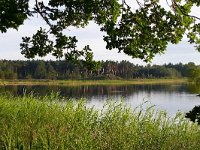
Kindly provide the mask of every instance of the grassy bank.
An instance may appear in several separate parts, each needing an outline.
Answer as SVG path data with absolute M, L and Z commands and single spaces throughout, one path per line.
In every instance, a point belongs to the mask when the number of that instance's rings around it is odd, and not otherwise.
M 179 114 L 174 118 L 168 118 L 165 112 L 157 112 L 156 116 L 152 108 L 148 109 L 145 113 L 140 113 L 140 109 L 133 111 L 120 105 L 110 104 L 105 111 L 99 111 L 86 107 L 85 103 L 81 101 L 77 104 L 70 102 L 65 103 L 61 100 L 56 102 L 52 100 L 59 98 L 52 96 L 37 98 L 33 96 L 25 97 L 0 96 L 0 149 L 3 150 L 25 149 L 23 150 L 34 149 L 48 149 L 52 150 L 81 149 L 113 149 L 120 150 L 125 149 L 138 150 L 153 149 L 151 150 L 164 149 L 200 149 L 200 127 L 185 120 L 183 116 Z
M 60 85 L 71 86 L 88 85 L 119 85 L 136 84 L 158 84 L 183 83 L 187 83 L 187 79 L 185 78 L 181 78 L 179 79 L 142 79 L 124 80 L 0 80 L 0 85 Z

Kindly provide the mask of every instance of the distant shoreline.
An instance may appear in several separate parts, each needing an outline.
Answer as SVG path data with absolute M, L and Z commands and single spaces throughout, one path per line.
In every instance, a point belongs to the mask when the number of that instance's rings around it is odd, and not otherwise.
M 50 85 L 71 86 L 88 85 L 129 85 L 146 84 L 163 84 L 180 83 L 188 83 L 188 82 L 187 78 L 181 78 L 177 79 L 141 79 L 123 80 L 44 80 L 46 79 L 36 80 L 0 80 L 0 86 L 13 85 L 34 85 Z

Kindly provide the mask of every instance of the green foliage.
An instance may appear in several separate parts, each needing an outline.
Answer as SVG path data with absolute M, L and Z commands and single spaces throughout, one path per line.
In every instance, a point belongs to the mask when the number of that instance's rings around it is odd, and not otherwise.
M 34 75 L 36 79 L 45 79 L 47 74 L 45 64 L 43 61 L 39 61 L 36 68 L 34 72 Z
M 48 63 L 47 64 L 47 78 L 50 79 L 56 79 L 57 77 L 57 73 L 55 69 L 53 67 L 50 62 Z
M 70 61 L 40 61 L 42 60 L 34 61 L 16 61 L 0 60 L 0 79 L 62 79 L 60 80 L 67 79 L 108 79 L 125 79 L 146 78 L 169 78 L 190 77 L 188 71 L 197 66 L 193 63 L 184 64 L 180 63 L 178 64 L 174 64 L 156 65 L 152 65 L 143 66 L 135 65 L 127 61 L 116 62 L 114 61 L 104 61 L 92 63 L 92 56 L 89 52 L 86 57 L 87 57 L 88 61 L 81 61 L 78 65 L 73 63 Z M 98 68 L 98 70 L 94 71 L 94 68 Z
M 99 25 L 101 31 L 105 32 L 103 39 L 107 43 L 106 48 L 109 49 L 116 49 L 134 58 L 139 58 L 147 62 L 151 61 L 156 54 L 164 53 L 169 42 L 170 43 L 176 44 L 180 42 L 185 34 L 187 35 L 189 42 L 195 44 L 196 48 L 200 51 L 200 24 L 198 23 L 199 17 L 190 15 L 190 13 L 194 5 L 199 6 L 200 4 L 198 0 L 175 0 L 167 1 L 170 9 L 166 9 L 158 0 L 151 0 L 135 1 L 138 5 L 135 9 L 124 0 L 77 0 L 75 1 L 71 0 L 65 1 L 49 0 L 47 4 L 42 1 L 35 0 L 35 4 L 34 8 L 30 8 L 28 5 L 29 0 L 18 1 L 17 0 L 0 1 L 0 31 L 5 32 L 9 28 L 18 28 L 29 15 L 40 15 L 42 19 L 46 22 L 49 28 L 45 29 L 40 28 L 32 37 L 23 37 L 21 45 L 22 54 L 28 58 L 33 58 L 37 55 L 41 57 L 45 56 L 49 53 L 58 58 L 64 57 L 74 63 L 80 60 L 85 61 L 85 65 L 90 69 L 97 69 L 99 63 L 94 63 L 92 55 L 92 50 L 87 46 L 81 50 L 77 50 L 77 39 L 73 36 L 68 36 L 64 34 L 64 31 L 70 27 L 83 28 L 89 24 L 89 22 L 93 22 Z
M 200 67 L 198 66 L 193 66 L 193 67 L 189 69 L 188 76 L 189 74 L 189 80 L 198 84 L 200 83 Z
M 21 25 L 23 24 L 24 20 L 28 18 L 29 15 L 30 17 L 29 5 L 28 7 L 29 0 L 1 0 L 0 3 L 0 31 L 2 32 L 6 32 L 8 28 L 12 28 L 16 29 Z
M 198 0 L 191 0 L 192 2 L 198 6 L 200 6 L 200 1 Z
M 195 124 L 191 123 L 178 113 L 174 118 L 169 118 L 165 112 L 155 112 L 152 107 L 142 111 L 140 107 L 133 111 L 129 108 L 122 105 L 123 104 L 108 103 L 103 110 L 96 110 L 93 108 L 87 108 L 84 101 L 75 102 L 71 101 L 66 102 L 56 94 L 43 97 L 37 98 L 30 94 L 30 96 L 18 97 L 6 96 L 0 95 L 0 150 L 17 149 L 29 149 L 33 150 L 38 149 L 48 149 L 52 150 L 63 149 L 153 149 L 200 149 L 200 132 L 199 127 Z
M 77 41 L 76 37 L 67 36 L 62 34 L 63 30 L 64 30 L 71 26 L 79 27 L 83 27 L 87 25 L 89 21 L 93 20 L 100 25 L 105 23 L 108 18 L 112 21 L 116 21 L 119 14 L 119 5 L 116 0 L 105 1 L 103 0 L 97 1 L 89 0 L 85 1 L 81 0 L 75 1 L 66 1 L 64 2 L 60 1 L 50 0 L 46 7 L 43 2 L 37 2 L 36 0 L 36 5 L 34 9 L 46 22 L 49 26 L 48 32 L 43 29 L 38 30 L 36 34 L 34 34 L 32 38 L 28 37 L 23 37 L 23 43 L 19 46 L 21 46 L 22 52 L 27 58 L 33 58 L 37 55 L 41 57 L 45 56 L 50 53 L 58 58 L 64 57 L 68 60 L 76 64 L 83 56 L 84 65 L 89 69 L 96 70 L 99 66 L 99 62 L 93 61 L 93 54 L 90 49 L 88 45 L 83 48 L 82 50 L 78 50 L 76 45 Z M 55 42 L 54 42 L 48 38 L 50 34 L 55 36 Z
M 187 115 L 184 117 L 188 118 L 193 122 L 197 122 L 199 126 L 200 124 L 200 106 L 195 106 L 192 110 L 185 114 Z
M 41 27 L 36 34 L 34 34 L 32 39 L 28 37 L 22 38 L 23 42 L 24 43 L 20 44 L 22 51 L 21 53 L 29 56 L 29 58 L 31 58 L 35 57 L 35 53 L 39 54 L 38 55 L 38 56 L 43 57 L 47 55 L 48 53 L 52 52 L 53 48 L 52 49 L 53 43 L 53 42 L 49 40 L 49 39 L 48 35 L 44 34 L 46 33 Z M 28 48 L 32 49 L 30 51 L 26 51 L 27 49 Z M 33 46 L 29 47 L 29 45 L 30 44 Z
M 170 11 L 166 11 L 163 7 L 159 5 L 158 1 L 151 1 L 147 4 L 140 6 L 135 12 L 131 11 L 131 7 L 127 6 L 122 8 L 122 14 L 120 22 L 119 20 L 119 25 L 113 26 L 111 31 L 110 29 L 111 23 L 110 23 L 102 29 L 109 35 L 104 37 L 104 39 L 107 43 L 107 48 L 110 49 L 117 48 L 125 53 L 135 58 L 139 58 L 147 62 L 148 62 L 158 53 L 163 53 L 166 49 L 169 42 L 176 44 L 182 39 L 183 35 L 188 27 L 192 22 L 191 18 L 182 14 L 174 14 Z M 187 10 L 187 14 L 189 13 Z

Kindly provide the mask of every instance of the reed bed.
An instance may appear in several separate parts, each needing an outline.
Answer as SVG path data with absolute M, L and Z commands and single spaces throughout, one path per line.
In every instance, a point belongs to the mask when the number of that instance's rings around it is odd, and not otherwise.
M 169 84 L 173 83 L 180 84 L 184 84 L 188 83 L 188 80 L 185 78 L 179 78 L 171 79 L 159 78 L 157 79 L 141 79 L 123 80 L 47 80 L 43 79 L 23 80 L 1 80 L 0 78 L 0 85 L 25 85 L 29 86 L 34 85 L 54 85 L 67 86 L 71 86 L 90 85 L 129 85 L 148 84 Z
M 125 106 L 121 103 L 117 104 L 113 102 L 107 103 L 102 110 L 97 110 L 94 108 L 87 108 L 84 100 L 76 101 L 66 101 L 57 95 L 52 95 L 44 97 L 36 97 L 32 95 L 20 97 L 4 96 L 0 96 L 0 149 L 3 150 L 52 150 L 71 150 L 75 149 L 94 150 L 99 149 L 106 150 L 110 149 L 117 150 L 154 150 L 165 149 L 169 150 L 188 149 L 196 150 L 200 149 L 200 129 L 198 125 L 185 119 L 183 115 L 179 113 L 173 118 L 169 118 L 165 112 L 161 111 L 155 111 L 153 107 L 148 108 L 146 111 L 141 111 L 140 108 L 133 110 Z

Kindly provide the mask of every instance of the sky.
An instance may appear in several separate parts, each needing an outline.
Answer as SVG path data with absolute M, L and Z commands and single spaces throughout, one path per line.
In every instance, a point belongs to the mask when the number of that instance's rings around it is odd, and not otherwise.
M 141 60 L 137 59 L 133 59 L 130 57 L 122 53 L 118 53 L 117 50 L 106 50 L 105 48 L 106 44 L 103 40 L 104 33 L 100 32 L 100 30 L 98 26 L 92 23 L 90 23 L 86 28 L 82 29 L 71 28 L 67 31 L 67 35 L 77 36 L 78 41 L 78 48 L 82 49 L 85 45 L 89 45 L 93 49 L 94 55 L 94 60 L 112 60 L 116 61 L 127 60 L 135 64 L 146 65 L 146 63 Z M 27 60 L 21 53 L 19 45 L 23 36 L 30 36 L 38 30 L 40 26 L 45 27 L 45 23 L 38 17 L 34 17 L 29 20 L 26 20 L 23 25 L 19 27 L 18 31 L 11 29 L 8 30 L 7 33 L 0 33 L 0 59 L 17 60 Z M 184 37 L 183 41 L 176 45 L 169 44 L 164 54 L 155 56 L 151 63 L 153 64 L 157 64 L 161 65 L 167 63 L 174 63 L 172 64 L 180 63 L 184 63 L 193 62 L 200 65 L 200 53 L 195 50 L 194 46 L 189 44 Z M 200 12 L 196 7 L 192 13 L 196 15 L 200 16 Z M 55 60 L 55 58 L 51 56 L 46 56 L 48 57 L 42 58 L 46 60 L 52 59 L 50 60 Z M 42 59 L 37 57 L 36 59 Z

